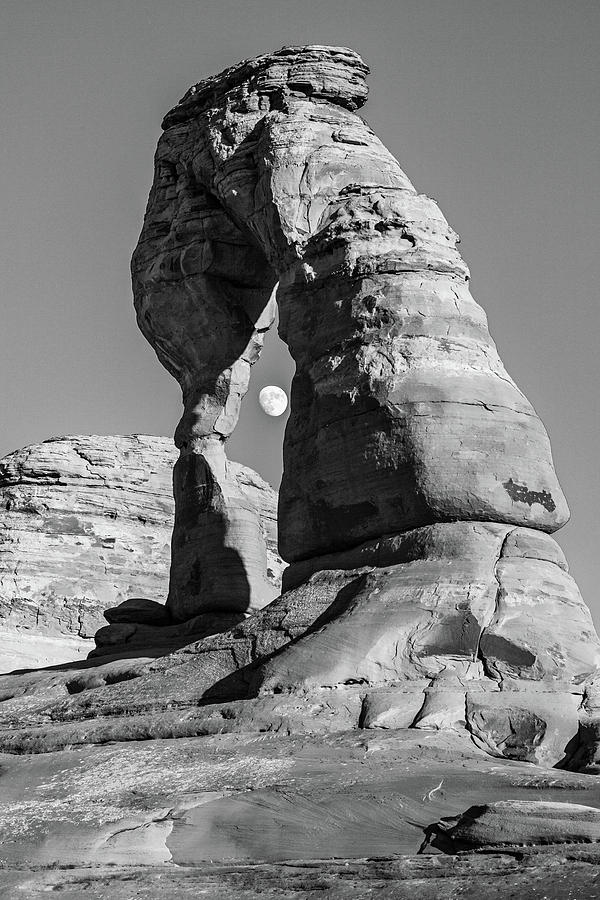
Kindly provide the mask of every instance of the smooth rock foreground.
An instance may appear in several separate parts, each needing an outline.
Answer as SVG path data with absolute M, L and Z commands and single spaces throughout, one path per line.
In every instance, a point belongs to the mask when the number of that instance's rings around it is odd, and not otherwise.
M 131 264 L 139 326 L 182 389 L 184 412 L 176 432 L 175 511 L 168 597 L 163 607 L 141 592 L 109 612 L 92 660 L 0 677 L 0 738 L 5 884 L 25 897 L 54 889 L 64 896 L 130 897 L 132 881 L 140 896 L 257 896 L 410 897 L 599 897 L 600 656 L 600 640 L 552 533 L 569 518 L 544 428 L 530 404 L 503 368 L 456 246 L 457 237 L 434 202 L 417 191 L 356 110 L 366 101 L 366 64 L 350 49 L 315 46 L 289 48 L 240 64 L 193 87 L 165 119 L 144 226 Z M 275 587 L 284 564 L 273 551 L 274 515 L 258 481 L 247 487 L 224 453 L 277 302 L 281 333 L 296 363 L 277 517 L 279 547 L 286 562 L 281 593 Z M 57 863 L 89 870 L 49 871 Z
M 473 746 L 464 733 L 410 730 L 355 732 L 332 736 L 228 735 L 87 747 L 33 756 L 1 756 L 0 833 L 2 852 L 0 895 L 11 900 L 48 897 L 156 900 L 160 897 L 253 900 L 268 898 L 414 898 L 424 900 L 533 898 L 537 900 L 596 900 L 600 895 L 599 786 L 591 777 L 513 762 L 501 765 Z M 437 846 L 444 835 L 447 849 Z

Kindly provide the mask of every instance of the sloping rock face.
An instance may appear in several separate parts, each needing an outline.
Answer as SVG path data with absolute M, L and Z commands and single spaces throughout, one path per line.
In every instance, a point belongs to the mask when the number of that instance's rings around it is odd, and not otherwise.
M 475 749 L 463 734 L 407 730 L 318 736 L 226 735 L 78 748 L 34 757 L 1 755 L 4 788 L 0 795 L 1 896 L 37 900 L 52 893 L 68 900 L 116 900 L 205 897 L 211 900 L 262 900 L 266 897 L 339 900 L 367 898 L 430 900 L 532 898 L 595 898 L 600 854 L 598 826 L 600 786 L 587 776 L 533 768 L 523 763 L 501 766 Z M 446 837 L 446 854 L 434 853 L 442 837 Z
M 80 435 L 54 439 L 19 450 L 0 460 L 0 642 L 2 671 L 65 662 L 89 653 L 98 629 L 107 637 L 105 611 L 140 596 L 152 605 L 164 604 L 168 590 L 171 533 L 173 525 L 172 469 L 178 455 L 170 439 L 146 435 L 116 436 Z M 227 463 L 228 478 L 259 525 L 254 553 L 261 573 L 253 581 L 262 592 L 263 603 L 278 595 L 282 564 L 277 554 L 276 515 L 277 495 L 255 472 L 236 463 Z M 225 487 L 224 515 L 237 515 Z M 127 637 L 122 632 L 116 643 L 127 643 L 136 627 L 129 626 Z M 137 608 L 133 618 L 142 618 Z M 168 613 L 162 623 L 171 623 Z

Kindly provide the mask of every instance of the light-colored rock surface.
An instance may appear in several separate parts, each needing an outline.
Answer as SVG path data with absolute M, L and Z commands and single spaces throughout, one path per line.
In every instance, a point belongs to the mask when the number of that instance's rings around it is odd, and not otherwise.
M 148 435 L 114 436 L 81 435 L 53 439 L 16 451 L 0 461 L 0 671 L 51 665 L 83 657 L 94 649 L 93 636 L 99 631 L 113 645 L 131 644 L 152 656 L 157 644 L 179 646 L 191 635 L 210 633 L 206 622 L 187 625 L 169 637 L 163 630 L 157 641 L 142 606 L 154 606 L 162 612 L 162 624 L 173 624 L 164 605 L 168 592 L 171 536 L 173 525 L 172 469 L 178 455 L 170 439 Z M 257 522 L 253 557 L 238 562 L 246 580 L 243 596 L 249 595 L 249 582 L 263 604 L 278 594 L 283 564 L 277 552 L 276 493 L 252 469 L 227 461 L 227 469 L 238 493 L 224 492 L 223 517 L 235 518 L 242 509 Z M 222 581 L 230 585 L 233 609 L 244 608 L 227 568 Z M 106 625 L 105 610 L 118 606 L 110 621 L 124 620 L 120 635 Z
M 2 671 L 58 663 L 86 655 L 92 649 L 95 630 L 105 625 L 104 610 L 132 597 L 145 597 L 164 604 L 167 592 L 171 534 L 173 521 L 172 468 L 177 455 L 169 439 L 147 435 L 115 436 L 79 435 L 52 439 L 14 452 L 0 460 L 0 662 Z

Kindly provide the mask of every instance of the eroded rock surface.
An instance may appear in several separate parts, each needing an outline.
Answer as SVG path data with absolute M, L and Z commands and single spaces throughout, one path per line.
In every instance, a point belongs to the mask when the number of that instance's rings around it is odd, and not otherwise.
M 489 335 L 484 315 L 468 292 L 468 272 L 456 249 L 456 239 L 434 202 L 417 193 L 393 158 L 355 111 L 366 97 L 366 67 L 353 51 L 325 47 L 289 48 L 233 68 L 194 87 L 165 120 L 145 223 L 131 266 L 139 326 L 183 388 L 184 412 L 175 437 L 180 451 L 174 474 L 176 508 L 167 621 L 157 609 L 122 608 L 97 635 L 99 665 L 48 679 L 5 680 L 0 745 L 12 751 L 118 739 L 283 729 L 290 732 L 406 727 L 467 732 L 478 747 L 497 757 L 554 765 L 571 765 L 591 732 L 590 698 L 600 662 L 600 642 L 559 547 L 549 535 L 567 516 L 543 426 L 503 368 Z M 284 450 L 285 470 L 278 515 L 280 544 L 291 563 L 279 598 L 272 564 L 275 506 L 263 482 L 228 461 L 224 452 L 275 304 L 297 368 Z
M 290 728 L 311 728 L 296 712 L 299 696 L 322 701 L 326 692 L 345 691 L 350 719 L 360 724 L 394 722 L 421 728 L 468 729 L 476 743 L 494 755 L 547 763 L 563 762 L 572 756 L 582 701 L 600 663 L 600 643 L 559 546 L 549 537 L 569 516 L 553 467 L 547 435 L 533 408 L 505 371 L 488 331 L 486 317 L 469 292 L 469 272 L 457 249 L 457 238 L 435 203 L 415 189 L 394 158 L 356 111 L 366 99 L 366 65 L 351 49 L 296 46 L 242 63 L 193 87 L 165 118 L 143 230 L 131 264 L 138 323 L 163 363 L 182 385 L 185 411 L 175 436 L 181 453 L 175 475 L 218 467 L 276 300 L 280 313 L 280 331 L 296 363 L 278 513 L 280 549 L 290 565 L 283 588 L 315 614 L 286 635 L 269 625 L 289 605 L 287 593 L 266 613 L 215 639 L 210 636 L 194 644 L 198 671 L 194 692 L 209 700 L 245 701 L 290 710 Z M 181 570 L 170 586 L 173 609 L 201 610 L 204 601 L 185 585 L 185 572 L 205 564 L 201 536 L 182 519 L 175 527 L 174 549 L 192 533 Z M 220 530 L 218 506 L 198 488 L 204 476 L 181 474 L 177 503 L 196 522 L 199 496 L 204 533 Z M 334 589 L 328 607 L 311 599 L 326 583 Z M 238 544 L 250 539 L 252 526 L 245 522 L 236 536 Z M 156 677 L 156 669 L 141 676 L 134 693 Z M 330 727 L 341 728 L 347 717 L 334 713 Z M 248 717 L 230 710 L 230 724 Z
M 93 634 L 106 623 L 103 611 L 131 597 L 144 597 L 164 604 L 168 585 L 170 542 L 173 521 L 172 470 L 176 455 L 170 439 L 147 435 L 115 436 L 80 435 L 53 439 L 13 452 L 0 461 L 0 638 L 2 670 L 52 664 L 87 654 L 93 647 Z
M 105 654 L 128 644 L 153 655 L 158 644 L 163 651 L 186 642 L 187 634 L 211 633 L 207 620 L 177 629 L 165 605 L 169 581 L 170 549 L 174 510 L 172 479 L 177 453 L 170 439 L 148 435 L 114 436 L 81 435 L 53 439 L 18 450 L 0 461 L 0 666 L 3 671 L 60 663 L 87 655 L 93 648 L 96 634 Z M 238 589 L 223 560 L 223 583 L 230 585 L 230 606 L 224 609 L 243 610 L 252 584 L 254 604 L 263 605 L 278 594 L 283 564 L 277 552 L 276 492 L 251 469 L 226 460 L 222 508 L 224 521 L 243 514 L 256 521 L 255 543 L 244 559 L 234 558 L 245 577 L 243 587 Z M 106 626 L 106 610 L 117 607 L 108 618 L 114 625 Z M 170 626 L 175 633 L 168 634 L 164 626 Z
M 453 851 L 484 847 L 517 846 L 574 843 L 594 843 L 600 841 L 600 812 L 598 808 L 572 803 L 530 800 L 500 800 L 493 803 L 471 807 L 458 817 L 439 824 L 437 832 L 439 842 Z
M 233 429 L 251 369 L 272 316 L 271 290 L 276 281 L 281 333 L 296 363 L 279 511 L 280 548 L 287 561 L 303 559 L 424 524 L 455 519 L 497 521 L 555 531 L 569 514 L 554 472 L 547 436 L 534 410 L 505 371 L 488 332 L 485 315 L 468 290 L 469 273 L 456 248 L 457 239 L 434 201 L 417 192 L 388 150 L 354 110 L 366 100 L 366 66 L 354 52 L 336 47 L 289 48 L 242 64 L 195 86 L 165 119 L 144 226 L 132 265 L 138 323 L 163 363 L 182 383 L 185 411 L 176 436 L 183 455 L 212 453 Z

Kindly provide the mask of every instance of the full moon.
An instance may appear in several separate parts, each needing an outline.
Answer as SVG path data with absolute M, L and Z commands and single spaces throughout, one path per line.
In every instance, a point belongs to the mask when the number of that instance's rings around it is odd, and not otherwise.
M 288 403 L 288 399 L 284 390 L 277 386 L 267 385 L 260 391 L 258 400 L 262 409 L 267 415 L 275 417 L 281 416 L 286 410 Z

